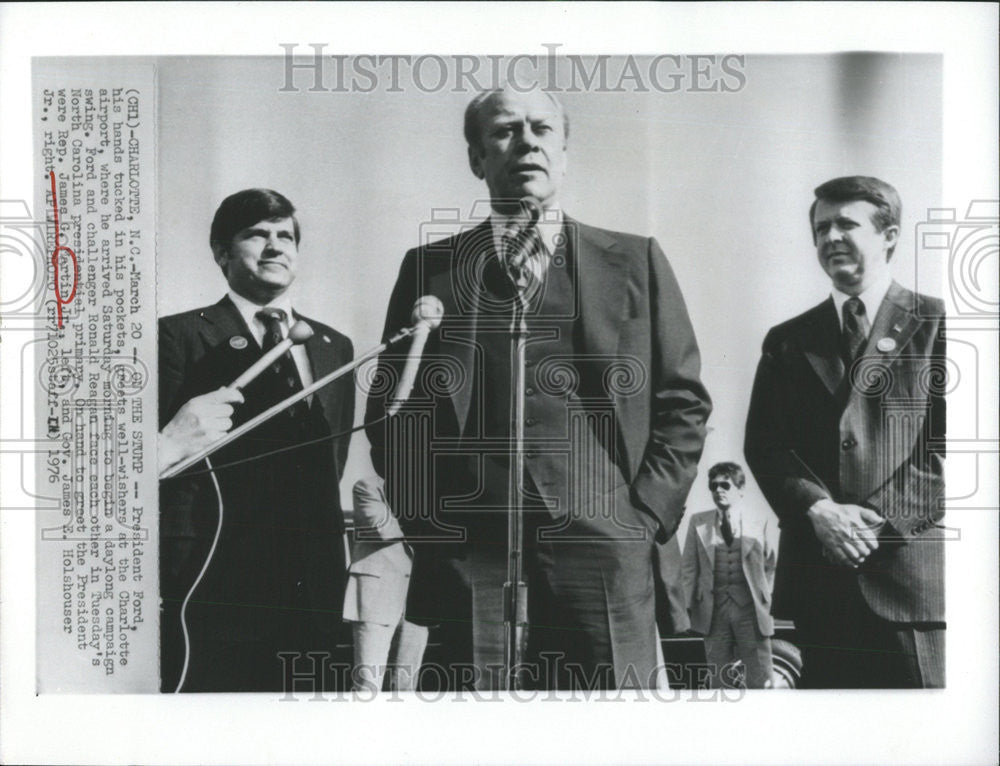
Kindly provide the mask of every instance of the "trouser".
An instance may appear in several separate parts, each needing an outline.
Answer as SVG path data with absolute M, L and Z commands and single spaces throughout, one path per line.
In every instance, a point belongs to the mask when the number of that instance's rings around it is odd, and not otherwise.
M 524 570 L 528 593 L 528 623 L 524 684 L 526 688 L 561 689 L 651 688 L 657 684 L 657 635 L 655 621 L 652 541 L 596 539 L 591 528 L 588 539 L 573 538 L 573 524 L 556 540 L 539 534 L 540 526 L 553 524 L 548 515 L 526 513 Z M 437 603 L 451 606 L 436 619 L 445 667 L 433 670 L 438 677 L 425 677 L 422 682 L 442 688 L 501 689 L 504 648 L 503 589 L 507 571 L 505 544 L 471 543 L 464 546 L 463 556 L 438 561 L 441 586 Z
M 797 643 L 802 652 L 803 664 L 801 688 L 943 688 L 945 684 L 945 623 L 895 623 L 884 620 L 872 613 L 860 592 L 855 589 L 839 595 L 830 606 L 827 619 L 796 619 Z
M 715 602 L 710 630 L 704 640 L 706 657 L 711 669 L 710 681 L 713 688 L 740 686 L 750 689 L 770 688 L 773 669 L 770 637 L 761 635 L 753 604 L 742 607 L 730 598 L 724 597 Z M 738 660 L 744 667 L 743 673 L 737 673 L 734 665 Z
M 311 627 L 307 616 L 290 612 L 285 618 L 281 630 L 257 637 L 222 637 L 199 634 L 196 625 L 192 628 L 188 670 L 181 692 L 317 692 L 338 690 L 344 686 L 343 673 L 330 666 L 335 652 L 335 638 Z
M 356 622 L 352 624 L 354 658 L 353 685 L 356 690 L 382 691 L 385 674 L 388 669 L 390 690 L 411 691 L 416 688 L 416 680 L 428 640 L 428 628 L 401 619 L 397 625 L 383 625 L 371 622 Z

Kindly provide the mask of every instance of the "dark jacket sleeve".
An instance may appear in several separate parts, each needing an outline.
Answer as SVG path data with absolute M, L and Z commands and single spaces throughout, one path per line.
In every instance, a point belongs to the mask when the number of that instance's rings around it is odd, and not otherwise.
M 650 317 L 651 321 L 650 420 L 649 439 L 631 488 L 634 501 L 655 515 L 661 525 L 656 538 L 661 542 L 673 536 L 682 518 L 688 493 L 695 477 L 706 434 L 706 422 L 711 410 L 710 398 L 700 379 L 700 353 L 681 292 L 669 263 L 654 239 L 649 239 L 648 252 Z
M 803 522 L 808 509 L 818 500 L 831 497 L 830 491 L 801 458 L 796 451 L 795 435 L 789 419 L 789 404 L 796 399 L 790 389 L 795 378 L 784 362 L 788 355 L 787 341 L 779 330 L 772 329 L 765 338 L 753 386 L 746 428 L 744 451 L 749 466 L 764 495 L 775 512 L 783 522 Z
M 350 375 L 341 379 L 337 398 L 337 411 L 335 421 L 331 430 L 337 434 L 346 434 L 337 440 L 335 458 L 338 476 L 343 476 L 348 456 L 351 435 L 345 433 L 353 427 L 356 401 L 356 387 L 354 375 Z M 354 350 L 352 342 L 346 336 L 342 336 L 340 364 L 346 364 L 354 358 Z
M 158 323 L 158 396 L 159 430 L 163 428 L 175 414 L 183 403 L 177 401 L 180 392 L 184 385 L 186 357 L 183 350 L 181 336 L 176 320 L 160 319 Z
M 392 349 L 392 353 L 380 355 L 374 374 L 368 377 L 364 387 L 367 394 L 365 421 L 367 434 L 371 447 L 371 458 L 374 470 L 385 479 L 386 454 L 385 422 L 381 420 L 385 415 L 387 407 L 400 376 L 401 366 L 400 360 L 408 350 L 410 340 L 404 340 Z M 405 256 L 388 305 L 382 338 L 383 343 L 408 324 L 415 301 L 421 294 L 418 278 L 418 251 L 412 249 Z

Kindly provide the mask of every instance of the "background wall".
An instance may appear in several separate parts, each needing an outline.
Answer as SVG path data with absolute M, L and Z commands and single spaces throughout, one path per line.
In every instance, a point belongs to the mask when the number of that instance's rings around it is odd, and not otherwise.
M 565 211 L 588 224 L 657 237 L 678 276 L 702 350 L 704 380 L 716 403 L 701 472 L 688 506 L 693 510 L 712 507 L 705 480 L 708 465 L 721 460 L 742 460 L 743 427 L 761 342 L 769 327 L 814 305 L 829 293 L 829 283 L 815 260 L 807 216 L 814 186 L 837 175 L 876 175 L 896 185 L 904 204 L 902 235 L 894 260 L 895 277 L 909 288 L 915 285 L 913 229 L 929 208 L 941 205 L 941 58 L 935 55 L 848 54 L 745 57 L 745 86 L 737 92 L 593 92 L 560 94 L 571 119 L 569 170 L 562 200 Z M 311 76 L 298 74 L 299 92 L 280 92 L 286 72 L 281 58 L 159 58 L 159 141 L 158 305 L 161 316 L 218 301 L 226 287 L 208 248 L 209 223 L 220 201 L 235 190 L 258 185 L 282 191 L 297 206 L 302 227 L 301 265 L 293 296 L 296 308 L 347 333 L 361 352 L 379 342 L 386 304 L 404 252 L 422 240 L 422 227 L 436 208 L 458 209 L 466 220 L 482 210 L 485 187 L 468 171 L 461 118 L 472 92 L 424 92 L 414 87 L 402 69 L 397 92 L 384 81 L 371 93 L 308 92 Z M 349 505 L 352 481 L 371 471 L 365 435 L 355 435 L 342 491 Z M 942 283 L 943 274 L 920 272 L 920 290 Z

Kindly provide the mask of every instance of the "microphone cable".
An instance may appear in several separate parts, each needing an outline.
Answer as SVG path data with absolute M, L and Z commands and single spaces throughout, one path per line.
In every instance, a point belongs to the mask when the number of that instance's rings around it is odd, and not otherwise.
M 344 431 L 272 450 L 249 457 L 217 465 L 212 467 L 207 457 L 205 461 L 210 464 L 208 468 L 195 471 L 186 471 L 160 481 L 168 481 L 176 478 L 197 476 L 259 460 L 268 457 L 292 451 L 317 444 L 342 438 L 374 425 L 381 423 L 389 419 L 390 415 L 384 415 L 376 420 L 353 427 Z
M 218 521 L 213 540 L 205 560 L 198 574 L 183 600 L 180 610 L 180 621 L 184 642 L 184 659 L 178 684 L 173 693 L 176 694 L 181 692 L 186 679 L 191 657 L 191 642 L 186 620 L 186 610 L 194 593 L 210 566 L 221 535 L 224 513 L 224 505 L 220 486 L 216 475 L 216 471 L 268 457 L 326 441 L 331 441 L 353 433 L 364 428 L 386 421 L 390 416 L 386 415 L 378 419 L 338 433 L 231 462 L 214 466 L 209 457 L 203 458 L 207 467 L 201 470 L 183 473 L 177 475 L 187 477 L 209 474 L 211 479 L 218 503 Z
M 208 467 L 206 471 L 210 474 L 218 502 L 219 513 L 217 526 L 212 544 L 202 567 L 182 603 L 180 611 L 180 622 L 184 640 L 184 660 L 180 677 L 174 693 L 180 692 L 186 679 L 191 653 L 191 643 L 186 621 L 186 610 L 191 597 L 203 578 L 213 558 L 221 534 L 224 510 L 224 506 L 220 487 L 210 460 L 207 456 L 204 460 Z

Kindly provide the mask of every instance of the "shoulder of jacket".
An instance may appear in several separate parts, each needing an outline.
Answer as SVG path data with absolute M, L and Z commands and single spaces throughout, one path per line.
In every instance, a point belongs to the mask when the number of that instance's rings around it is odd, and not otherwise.
M 925 318 L 932 319 L 944 318 L 946 311 L 945 302 L 939 298 L 919 293 L 914 293 L 914 302 L 916 309 L 918 315 Z
M 203 318 L 206 311 L 215 309 L 217 304 L 214 304 L 158 318 L 158 323 L 161 329 L 165 328 L 169 330 L 178 330 L 186 326 L 199 323 Z
M 309 323 L 312 327 L 315 333 L 323 335 L 329 338 L 335 345 L 349 346 L 354 347 L 348 336 L 321 322 L 303 314 L 296 312 L 299 318 Z
M 708 524 L 713 522 L 717 513 L 713 508 L 712 510 L 707 510 L 694 513 L 691 517 L 690 522 L 692 526 Z

